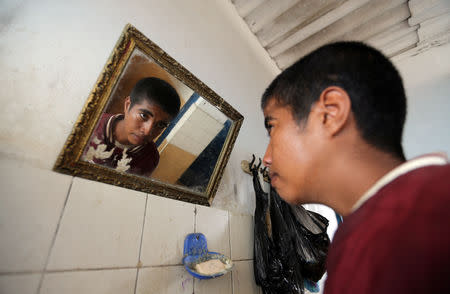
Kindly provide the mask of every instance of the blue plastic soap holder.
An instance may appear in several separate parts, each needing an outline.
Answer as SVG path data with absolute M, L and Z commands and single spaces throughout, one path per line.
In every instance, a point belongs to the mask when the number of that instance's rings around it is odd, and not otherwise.
M 203 234 L 199 233 L 193 233 L 187 235 L 184 242 L 183 259 L 182 261 L 187 271 L 193 276 L 199 279 L 209 279 L 221 276 L 230 271 L 233 265 L 231 260 L 227 257 L 221 254 L 216 252 L 212 252 L 208 251 L 206 238 Z M 199 273 L 195 270 L 195 265 L 199 263 L 207 261 L 214 259 L 218 259 L 225 264 L 225 270 L 215 273 L 211 275 L 206 275 Z

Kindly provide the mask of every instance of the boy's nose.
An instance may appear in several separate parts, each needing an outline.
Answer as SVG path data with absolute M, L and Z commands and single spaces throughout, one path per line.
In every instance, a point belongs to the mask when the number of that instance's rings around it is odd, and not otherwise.
M 270 168 L 272 161 L 271 149 L 270 142 L 268 146 L 267 145 L 266 151 L 263 158 L 263 163 L 265 166 Z
M 145 123 L 144 123 L 142 127 L 142 130 L 145 136 L 148 136 L 151 132 L 153 125 L 153 121 L 149 121 Z

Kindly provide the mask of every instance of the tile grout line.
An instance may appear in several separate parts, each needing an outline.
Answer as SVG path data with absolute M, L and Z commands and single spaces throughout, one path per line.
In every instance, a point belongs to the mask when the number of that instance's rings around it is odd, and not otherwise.
M 131 269 L 135 269 L 138 267 L 134 266 L 124 266 L 120 267 L 110 267 L 88 268 L 65 269 L 60 269 L 46 270 L 46 273 L 60 273 L 73 272 L 94 271 L 99 271 L 118 270 Z M 38 270 L 34 271 L 29 271 L 7 272 L 0 272 L 0 276 L 9 276 L 20 275 L 35 274 L 39 274 L 43 272 Z M 154 265 L 142 266 L 139 268 L 151 268 L 172 267 L 176 267 L 183 266 L 182 262 L 179 264 L 168 264 Z M 249 260 L 234 260 L 237 261 L 251 261 Z
M 234 294 L 234 286 L 233 275 L 233 271 L 230 271 L 231 279 L 231 293 Z
M 194 210 L 194 233 L 197 233 L 197 228 L 196 230 L 197 221 L 196 223 L 197 217 L 197 205 L 195 205 Z
M 25 271 L 7 272 L 0 272 L 0 276 L 6 276 L 21 275 L 38 274 L 42 274 L 43 271 L 41 270 L 25 270 Z
M 154 265 L 146 266 L 142 266 L 142 268 L 153 268 L 170 267 L 174 267 L 185 266 L 181 263 L 179 264 L 168 264 Z
M 134 294 L 136 294 L 137 288 L 138 279 L 139 275 L 139 271 L 142 266 L 141 258 L 141 254 L 143 241 L 144 229 L 146 220 L 146 216 L 148 199 L 148 194 L 146 194 L 145 199 L 144 217 L 143 218 L 142 230 L 140 244 L 139 250 L 138 261 L 136 276 L 134 292 Z
M 229 238 L 228 237 L 229 241 L 230 255 L 230 260 L 232 260 L 232 253 L 231 230 L 231 214 L 228 210 L 227 214 L 228 220 Z M 234 286 L 233 275 L 233 271 L 230 272 L 231 276 L 231 293 L 234 294 Z
M 232 259 L 232 250 L 231 233 L 231 220 L 230 213 L 228 210 L 227 214 L 228 222 L 228 227 L 229 231 L 228 233 L 229 237 L 228 240 L 230 251 L 230 259 Z
M 36 293 L 37 294 L 39 294 L 41 289 L 44 277 L 47 271 L 48 264 L 50 259 L 50 256 L 55 244 L 57 235 L 58 234 L 61 223 L 66 207 L 70 194 L 72 186 L 74 181 L 74 177 L 72 177 L 67 193 L 64 203 L 63 207 L 60 214 L 55 232 L 53 237 L 52 240 L 50 248 L 49 248 L 45 264 L 40 279 Z
M 51 270 L 47 270 L 46 273 L 63 273 L 76 272 L 95 271 L 100 271 L 119 270 L 132 269 L 136 269 L 136 267 L 130 266 L 126 267 L 126 266 L 122 267 L 115 267 L 95 268 L 86 268 L 66 269 L 61 269 Z
M 120 267 L 114 267 L 92 268 L 85 268 L 67 269 L 63 269 L 47 270 L 46 273 L 58 273 L 73 272 L 94 271 L 100 271 L 117 270 L 136 269 L 139 267 L 133 266 L 124 266 Z M 171 267 L 176 267 L 183 266 L 183 264 L 164 264 L 160 265 L 142 266 L 139 268 L 152 268 Z M 22 272 L 16 272 L 18 273 L 13 273 L 3 274 L 6 275 L 25 274 Z

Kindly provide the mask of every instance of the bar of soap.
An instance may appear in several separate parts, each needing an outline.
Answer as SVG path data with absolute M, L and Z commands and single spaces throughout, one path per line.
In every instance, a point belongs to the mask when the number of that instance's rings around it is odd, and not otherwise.
M 220 261 L 221 260 L 216 259 L 212 259 L 207 261 L 199 263 L 195 265 L 195 270 L 199 273 L 205 275 L 210 275 L 215 274 L 221 272 L 226 269 L 225 268 L 225 264 Z

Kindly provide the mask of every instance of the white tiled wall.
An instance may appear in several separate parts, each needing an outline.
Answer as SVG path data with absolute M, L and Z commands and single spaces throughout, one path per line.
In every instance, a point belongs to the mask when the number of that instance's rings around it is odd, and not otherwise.
M 233 260 L 246 260 L 253 259 L 253 246 L 248 246 L 248 244 L 253 244 L 254 226 L 253 217 L 246 215 L 238 215 L 230 214 L 230 242 L 232 250 L 231 251 L 231 256 Z
M 0 157 L 0 184 L 2 189 L 0 196 L 0 294 L 105 293 L 171 293 L 225 293 L 260 293 L 253 280 L 253 216 L 235 215 L 223 210 L 190 204 L 87 180 L 68 176 L 29 166 L 20 161 Z M 181 263 L 184 238 L 188 233 L 200 232 L 206 235 L 209 250 L 220 252 L 232 258 L 235 265 L 231 273 L 212 280 L 198 280 L 189 275 Z
M 141 261 L 144 266 L 174 265 L 179 264 L 183 256 L 183 244 L 185 236 L 190 233 L 194 232 L 194 223 L 195 205 L 151 195 L 149 195 L 147 205 L 146 217 L 141 252 Z
M 225 294 L 232 293 L 232 285 L 231 274 L 227 274 L 217 278 L 209 280 L 195 280 L 194 283 L 194 290 L 196 294 L 208 294 L 212 293 L 217 294 Z
M 255 283 L 253 272 L 253 261 L 250 260 L 246 261 L 234 261 L 234 269 L 232 274 L 233 276 L 233 294 L 237 294 L 256 293 L 261 294 L 262 292 L 261 290 Z
M 13 160 L 0 158 L 0 185 L 1 189 L 0 208 L 0 272 L 43 271 L 46 260 L 69 189 L 72 180 L 71 177 L 53 173 L 49 171 L 31 168 Z
M 68 294 L 89 293 L 104 294 L 114 293 L 133 294 L 134 291 L 137 269 L 117 269 L 115 270 L 105 270 L 83 271 L 74 271 L 50 273 L 45 274 L 39 293 L 46 294 L 57 294 L 61 293 Z
M 107 268 L 128 267 L 137 267 L 145 206 L 146 194 L 122 188 L 79 178 L 74 178 L 70 193 L 50 257 L 47 268 L 48 270 Z
M 26 274 L 4 275 L 0 275 L 0 293 L 10 293 L 21 294 L 36 293 L 42 275 L 38 273 L 33 274 Z
M 177 266 L 153 267 L 140 269 L 138 277 L 136 294 L 158 293 L 163 294 L 189 294 L 193 293 L 194 282 L 194 278 L 188 274 L 188 273 L 181 264 Z
M 219 209 L 206 207 L 202 206 L 197 206 L 197 210 L 195 227 L 195 231 L 199 233 L 203 233 L 207 238 L 208 248 L 210 251 L 219 252 L 225 255 L 230 256 L 229 227 L 229 217 L 228 212 Z

